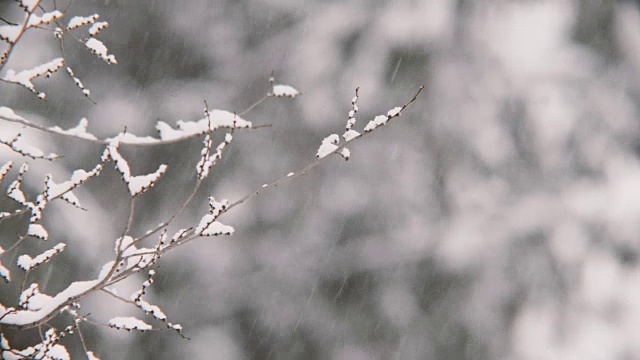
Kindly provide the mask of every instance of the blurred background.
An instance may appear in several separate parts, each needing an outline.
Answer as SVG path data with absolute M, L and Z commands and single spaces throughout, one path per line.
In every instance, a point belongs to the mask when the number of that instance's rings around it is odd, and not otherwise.
M 325 1 L 242 0 L 148 1 L 103 0 L 74 2 L 67 16 L 97 14 L 111 25 L 99 35 L 119 63 L 109 66 L 72 41 L 65 43 L 66 59 L 98 105 L 86 100 L 68 77 L 61 73 L 35 85 L 48 92 L 46 104 L 21 87 L 0 83 L 1 102 L 34 122 L 70 128 L 86 116 L 90 132 L 102 138 L 124 130 L 139 135 L 155 135 L 154 123 L 200 120 L 205 99 L 214 108 L 240 112 L 268 92 L 271 71 L 279 82 L 292 85 L 304 93 L 296 99 L 270 99 L 244 116 L 248 120 L 273 127 L 239 133 L 195 200 L 172 229 L 193 224 L 207 211 L 207 195 L 233 200 L 314 160 L 321 139 L 333 132 L 342 133 L 356 86 L 360 87 L 358 130 L 370 119 L 408 101 L 422 84 L 426 88 L 419 100 L 395 122 L 353 145 L 350 162 L 335 157 L 305 176 L 248 201 L 220 219 L 237 230 L 232 237 L 202 238 L 165 256 L 146 300 L 161 307 L 172 322 L 182 324 L 190 342 L 171 332 L 129 333 L 87 324 L 82 326 L 90 349 L 105 359 L 640 359 L 640 220 L 640 7 L 637 1 L 581 0 L 463 0 Z M 87 213 L 59 203 L 44 214 L 50 241 L 28 240 L 5 264 L 23 253 L 35 254 L 62 241 L 69 246 L 60 258 L 32 274 L 45 293 L 54 294 L 72 281 L 94 279 L 101 265 L 113 257 L 113 243 L 126 222 L 129 194 L 112 167 L 77 191 Z M 166 218 L 192 189 L 201 143 L 195 140 L 164 147 L 122 147 L 135 175 L 151 172 L 165 162 L 170 172 L 138 202 L 133 234 L 140 234 Z M 66 156 L 53 163 L 33 161 L 28 183 L 38 190 L 47 171 L 61 181 L 74 169 L 95 166 L 103 149 L 96 145 L 38 133 L 28 133 L 44 149 Z M 22 70 L 57 57 L 58 48 L 50 33 L 35 32 L 17 46 L 8 67 Z M 142 316 L 137 309 L 99 293 L 85 300 L 82 312 L 104 324 L 111 316 Z M 7 248 L 25 225 L 19 222 L 3 224 L 1 246 Z M 117 287 L 127 297 L 145 278 L 141 276 Z M 12 335 L 16 346 L 37 339 L 37 332 Z M 12 2 L 0 3 L 4 18 L 20 16 Z M 82 349 L 77 338 L 63 340 L 80 359 Z M 3 304 L 16 297 L 10 285 L 1 285 Z M 15 131 L 9 124 L 0 123 L 0 131 Z M 1 200 L 2 211 L 12 206 L 6 198 Z M 13 156 L 3 150 L 0 163 Z

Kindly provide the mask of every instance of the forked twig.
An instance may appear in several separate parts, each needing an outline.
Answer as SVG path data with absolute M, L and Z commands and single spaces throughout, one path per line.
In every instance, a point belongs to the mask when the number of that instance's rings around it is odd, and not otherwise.
M 295 178 L 304 175 L 317 166 L 325 161 L 325 160 L 330 157 L 326 156 L 317 159 L 301 169 L 276 180 L 271 183 L 263 185 L 257 188 L 252 192 L 231 203 L 226 207 L 225 212 L 227 212 L 233 208 L 245 202 L 251 198 L 258 195 L 269 188 L 274 188 L 282 184 L 286 183 Z M 415 102 L 420 94 L 423 90 L 425 86 L 421 86 L 413 97 L 413 98 L 402 106 L 400 111 L 389 120 L 398 117 L 401 113 Z M 364 132 L 359 135 L 343 143 L 334 150 L 334 153 L 338 153 L 348 145 L 373 132 Z

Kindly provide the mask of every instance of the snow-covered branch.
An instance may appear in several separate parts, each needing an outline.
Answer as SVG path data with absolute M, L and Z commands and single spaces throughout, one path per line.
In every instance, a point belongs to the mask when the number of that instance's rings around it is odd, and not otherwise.
M 347 147 L 398 117 L 416 100 L 423 87 L 408 102 L 374 118 L 360 132 L 355 129 L 358 110 L 359 90 L 354 94 L 343 135 L 332 134 L 318 140 L 319 148 L 309 154 L 309 161 L 305 166 L 274 181 L 263 185 L 232 202 L 209 195 L 197 197 L 212 169 L 235 143 L 238 130 L 257 129 L 268 125 L 257 126 L 243 116 L 268 99 L 295 98 L 302 94 L 294 86 L 278 83 L 271 75 L 269 91 L 245 110 L 238 112 L 209 108 L 205 101 L 204 117 L 193 121 L 178 120 L 174 126 L 160 120 L 156 124 L 157 136 L 138 136 L 126 131 L 104 138 L 93 135 L 90 120 L 82 118 L 76 126 L 65 129 L 57 125 L 38 125 L 0 103 L 0 122 L 12 123 L 71 140 L 87 142 L 102 151 L 102 157 L 85 171 L 72 163 L 74 169 L 59 182 L 54 181 L 53 172 L 36 175 L 25 160 L 58 160 L 63 156 L 41 150 L 42 145 L 28 138 L 29 132 L 0 132 L 0 143 L 19 159 L 0 163 L 0 182 L 6 179 L 7 188 L 4 194 L 10 205 L 0 211 L 0 227 L 29 213 L 28 221 L 11 223 L 19 229 L 15 240 L 0 239 L 0 277 L 5 281 L 8 294 L 17 278 L 23 280 L 20 290 L 9 296 L 13 302 L 0 303 L 0 329 L 9 328 L 21 330 L 51 326 L 42 336 L 41 342 L 21 350 L 11 347 L 9 339 L 2 335 L 1 347 L 8 358 L 70 358 L 60 338 L 77 333 L 87 358 L 94 358 L 80 330 L 80 323 L 94 324 L 82 310 L 82 303 L 87 296 L 99 293 L 109 297 L 109 301 L 120 301 L 134 306 L 146 320 L 129 316 L 116 316 L 100 325 L 115 329 L 129 331 L 171 330 L 184 337 L 181 325 L 169 322 L 167 314 L 145 297 L 153 285 L 158 265 L 170 251 L 204 237 L 229 236 L 234 234 L 235 228 L 219 220 L 226 213 L 269 188 L 273 188 L 306 174 L 336 153 L 347 161 L 352 155 Z M 8 46 L 0 59 L 0 84 L 18 84 L 44 100 L 47 95 L 36 87 L 38 79 L 50 77 L 63 68 L 78 89 L 88 98 L 90 92 L 68 64 L 64 54 L 63 39 L 69 35 L 105 63 L 117 65 L 116 58 L 102 41 L 95 38 L 110 25 L 97 14 L 74 17 L 63 23 L 67 11 L 45 11 L 39 0 L 19 0 L 18 5 L 24 12 L 24 19 L 0 26 L 0 40 Z M 92 179 L 100 177 L 106 163 L 111 163 L 126 186 L 120 187 L 129 200 L 127 217 L 119 235 L 112 238 L 113 250 L 103 264 L 96 266 L 97 277 L 74 273 L 74 279 L 67 279 L 63 290 L 51 295 L 44 293 L 46 287 L 29 277 L 45 267 L 56 267 L 76 244 L 71 241 L 60 242 L 54 226 L 49 233 L 48 212 L 53 201 L 62 200 L 76 208 L 85 210 L 79 189 Z M 162 146 L 194 139 L 201 141 L 203 145 L 199 154 L 194 154 L 190 177 L 193 183 L 184 199 L 171 209 L 163 220 L 140 235 L 136 226 L 140 214 L 136 206 L 139 199 L 152 194 L 150 189 L 163 181 L 166 174 L 172 171 L 165 158 L 158 160 L 150 172 L 142 173 L 135 167 L 134 155 L 121 151 L 124 146 Z M 15 46 L 30 28 L 51 31 L 60 46 L 60 56 L 30 69 L 5 69 Z M 190 221 L 186 228 L 174 230 L 176 220 L 193 201 L 208 198 L 209 209 Z M 134 274 L 146 274 L 138 289 L 129 296 L 120 296 L 112 287 L 124 280 L 138 281 Z M 54 243 L 38 251 L 24 250 L 22 244 L 26 241 L 36 241 L 40 244 Z M 53 318 L 70 316 L 72 325 L 54 327 L 48 324 Z M 34 190 L 26 179 L 34 179 L 45 187 L 41 190 Z

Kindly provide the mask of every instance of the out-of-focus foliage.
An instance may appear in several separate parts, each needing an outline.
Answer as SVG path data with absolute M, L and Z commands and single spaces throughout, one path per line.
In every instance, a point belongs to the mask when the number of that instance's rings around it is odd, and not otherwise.
M 191 342 L 169 333 L 134 335 L 96 328 L 88 339 L 102 359 L 136 358 L 315 359 L 498 359 L 620 359 L 640 357 L 637 335 L 640 321 L 640 272 L 638 239 L 640 234 L 640 130 L 638 113 L 640 82 L 640 7 L 636 1 L 406 1 L 123 1 L 74 2 L 72 11 L 84 15 L 97 12 L 112 25 L 103 37 L 120 64 L 109 67 L 81 52 L 66 60 L 93 66 L 75 66 L 76 74 L 90 88 L 97 107 L 72 91 L 54 91 L 74 86 L 61 81 L 49 85 L 46 105 L 21 88 L 0 88 L 15 109 L 28 109 L 67 128 L 85 116 L 91 119 L 96 135 L 114 134 L 126 127 L 136 134 L 152 134 L 155 122 L 199 119 L 203 100 L 231 111 L 244 109 L 268 90 L 270 72 L 303 92 L 293 101 L 269 102 L 245 117 L 255 123 L 272 123 L 272 129 L 240 135 L 202 192 L 232 199 L 313 159 L 320 139 L 345 122 L 354 88 L 360 85 L 360 122 L 409 98 L 419 85 L 426 84 L 426 96 L 392 126 L 353 147 L 350 163 L 334 161 L 304 178 L 248 202 L 223 219 L 235 225 L 236 233 L 230 238 L 203 239 L 171 255 L 159 270 L 150 295 L 173 319 L 182 323 Z M 179 175 L 157 184 L 158 194 L 171 190 L 172 196 L 142 200 L 139 229 L 154 223 L 189 188 Z M 96 229 L 94 239 L 78 238 L 72 226 L 66 230 L 80 248 L 66 250 L 70 270 L 87 267 L 114 234 Z M 102 230 L 122 222 L 121 215 L 110 217 L 123 202 L 98 185 L 92 209 Z M 191 166 L 180 154 L 195 153 L 200 143 L 157 150 L 133 150 L 141 168 L 156 156 L 170 157 L 170 169 Z M 22 49 L 21 59 L 38 64 L 56 50 Z M 194 217 L 204 209 L 188 209 Z

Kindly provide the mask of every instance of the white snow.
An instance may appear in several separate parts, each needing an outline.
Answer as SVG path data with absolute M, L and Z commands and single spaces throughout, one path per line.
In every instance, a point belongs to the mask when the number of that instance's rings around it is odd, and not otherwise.
M 73 70 L 69 67 L 67 65 L 66 70 L 70 76 L 71 76 L 74 81 L 74 82 L 79 89 L 81 89 L 82 93 L 86 96 L 89 96 L 90 94 L 90 90 L 85 88 L 83 84 L 79 78 L 75 77 Z
M 292 97 L 292 98 L 297 96 L 301 93 L 299 91 L 291 86 L 287 85 L 278 84 L 273 86 L 272 95 L 278 97 Z
M 295 173 L 291 172 L 287 174 L 287 177 L 290 177 L 294 175 L 294 174 Z
M 322 141 L 322 143 L 317 152 L 317 157 L 322 158 L 332 153 L 336 150 L 338 146 L 337 145 L 339 142 L 339 136 L 336 134 L 331 134 Z
M 51 258 L 64 250 L 67 245 L 63 243 L 59 243 L 51 249 L 47 250 L 34 258 L 32 258 L 28 255 L 22 255 L 18 258 L 17 265 L 25 271 L 28 271 L 37 266 L 51 259 Z
M 24 194 L 20 188 L 20 180 L 15 180 L 10 186 L 7 192 L 7 196 L 12 199 L 23 205 L 26 204 L 26 199 Z
M 224 199 L 220 201 L 216 201 L 214 197 L 209 195 L 209 199 L 210 213 L 215 214 L 219 214 L 227 207 L 229 203 L 227 199 Z
M 131 236 L 124 236 L 121 240 L 116 242 L 116 246 L 113 251 L 117 254 L 123 251 L 123 255 L 125 255 L 124 253 L 125 249 L 130 248 L 135 250 L 135 246 L 130 244 L 132 244 L 134 240 Z
M 197 165 L 196 168 L 199 179 L 203 179 L 207 177 L 212 166 L 216 164 L 219 159 L 221 159 L 224 149 L 229 145 L 233 138 L 233 137 L 229 132 L 225 136 L 225 140 L 217 146 L 215 153 L 214 152 L 213 157 L 210 152 L 211 140 L 208 134 L 204 140 L 205 146 L 201 152 L 202 156 Z
M 10 349 L 10 346 L 8 340 L 5 338 L 4 333 L 0 333 L 0 347 L 3 349 Z M 0 304 L 0 312 L 5 312 L 6 310 L 2 304 Z
M 9 172 L 12 167 L 13 163 L 12 161 L 8 161 L 8 162 L 1 166 L 0 169 L 0 181 L 2 181 L 5 175 Z
M 0 277 L 4 278 L 5 282 L 9 282 L 11 280 L 10 275 L 10 271 L 0 263 Z
M 39 289 L 39 285 L 36 283 L 32 283 L 30 287 L 21 293 L 20 298 L 19 304 L 29 310 L 35 311 L 40 309 L 46 305 L 52 298 L 46 294 L 42 294 Z
M 156 171 L 156 172 L 146 175 L 136 176 L 132 176 L 129 178 L 128 185 L 131 195 L 136 195 L 144 191 L 154 185 L 157 180 L 165 173 L 167 169 L 167 165 L 163 164 L 162 163 Z
M 32 28 L 30 27 L 35 27 L 52 22 L 52 21 L 63 17 L 63 13 L 57 10 L 53 10 L 55 11 L 45 13 L 41 16 L 35 15 L 37 14 L 32 14 L 29 20 L 27 27 Z
M 387 112 L 387 117 L 391 118 L 392 117 L 399 116 L 402 109 L 402 107 L 395 107 Z
M 151 330 L 152 328 L 150 325 L 140 320 L 133 317 L 115 317 L 108 321 L 109 326 L 119 329 L 132 330 L 141 330 L 139 331 Z
M 135 245 L 132 245 L 134 239 L 129 236 L 125 236 L 120 242 L 116 242 L 116 245 L 119 246 L 122 257 L 126 257 L 125 269 L 129 269 L 134 267 L 141 268 L 147 267 L 149 265 L 154 261 L 155 257 L 155 253 L 156 249 L 148 248 L 142 248 L 138 249 Z M 116 252 L 117 255 L 117 249 Z
M 10 108 L 2 106 L 0 106 L 0 117 L 8 120 L 12 120 L 26 122 L 28 121 L 22 117 L 18 115 Z
M 51 348 L 50 347 L 46 353 L 46 358 L 50 359 L 61 360 L 71 360 L 70 356 L 65 347 L 59 344 L 54 344 Z
M 364 129 L 365 133 L 373 130 L 380 126 L 385 125 L 389 118 L 388 116 L 384 115 L 377 115 L 373 120 L 369 121 L 369 122 Z
M 96 36 L 100 31 L 109 26 L 107 22 L 96 22 L 91 26 L 89 30 L 89 34 L 92 36 Z
M 350 160 L 349 159 L 351 155 L 350 150 L 346 148 L 344 148 L 340 151 L 340 155 L 346 160 Z
M 20 294 L 19 301 L 19 307 L 25 309 L 29 310 L 36 311 L 40 309 L 48 303 L 52 298 L 46 294 L 42 294 L 39 290 L 39 285 L 36 283 L 32 283 L 30 287 L 25 290 Z
M 18 267 L 19 267 L 26 271 L 26 270 L 30 269 L 31 262 L 32 260 L 30 256 L 26 255 L 21 255 L 23 256 L 18 257 L 17 262 Z
M 9 146 L 17 138 L 21 136 L 21 134 L 14 135 L 14 133 L 7 131 L 4 131 L 0 132 L 0 142 Z
M 23 137 L 19 136 L 16 140 L 9 143 L 5 142 L 0 138 L 0 141 L 10 146 L 13 150 L 22 155 L 30 157 L 35 159 L 36 158 L 50 160 L 60 157 L 55 153 L 51 153 L 45 154 L 42 150 L 37 147 L 30 144 L 24 142 Z
M 72 173 L 70 180 L 57 184 L 53 180 L 53 178 L 50 174 L 46 179 L 46 185 L 48 188 L 48 195 L 47 200 L 51 200 L 60 196 L 66 196 L 66 200 L 70 202 L 79 204 L 79 201 L 71 191 L 73 189 L 97 174 L 101 171 L 103 165 L 98 164 L 95 168 L 88 172 L 82 169 L 76 170 Z
M 134 246 L 131 246 L 123 253 L 127 256 L 132 256 L 127 259 L 126 269 L 135 268 L 133 267 L 142 269 L 152 264 L 156 258 L 155 251 L 157 250 L 153 248 L 142 248 L 138 249 Z M 135 255 L 140 254 L 142 255 Z
M 17 73 L 12 69 L 9 69 L 3 77 L 5 81 L 19 84 L 27 88 L 38 95 L 41 99 L 45 99 L 45 93 L 36 91 L 34 85 L 31 80 L 42 75 L 48 76 L 56 71 L 64 65 L 64 59 L 60 57 L 40 65 L 28 70 L 24 70 Z
M 30 236 L 38 238 L 42 240 L 47 240 L 48 238 L 48 233 L 44 227 L 40 224 L 29 224 L 28 228 L 27 235 Z
M 204 236 L 227 235 L 232 235 L 235 229 L 231 226 L 225 225 L 215 220 L 219 214 L 207 214 L 202 217 L 198 226 L 195 230 L 195 233 Z
M 31 212 L 30 223 L 34 223 L 38 221 L 42 218 L 42 210 L 46 206 L 47 202 L 43 195 L 39 195 L 35 203 L 31 202 L 28 202 L 27 205 L 28 208 Z
M 114 56 L 115 55 L 108 54 L 108 50 L 106 46 L 101 41 L 94 38 L 90 38 L 86 40 L 85 44 L 90 51 L 99 57 L 106 62 L 110 64 L 118 64 Z
M 0 27 L 0 39 L 9 43 L 15 43 L 15 42 L 19 35 L 21 30 L 21 25 L 3 25 L 1 26 Z
M 215 221 L 207 227 L 201 234 L 201 235 L 205 236 L 228 235 L 232 235 L 235 230 L 232 226 L 226 225 L 221 223 L 217 221 Z
M 75 195 L 73 192 L 69 191 L 61 196 L 61 199 L 74 206 L 80 208 L 82 207 L 79 200 Z
M 358 107 L 357 103 L 358 99 L 358 89 L 356 89 L 356 94 L 352 99 L 351 101 L 352 105 L 352 110 L 350 110 L 348 114 L 348 118 L 346 126 L 346 131 L 350 131 L 356 121 L 355 115 L 356 115 L 358 111 Z
M 120 143 L 131 144 L 147 144 L 159 142 L 161 140 L 148 136 L 143 136 L 145 137 L 135 135 L 130 133 L 120 133 L 112 138 L 105 139 L 106 141 L 111 142 L 117 138 Z
M 21 6 L 25 8 L 28 12 L 32 12 L 38 4 L 41 1 L 37 0 L 19 0 L 21 4 Z
M 147 175 L 133 176 L 131 175 L 128 163 L 119 153 L 116 146 L 110 145 L 108 148 L 109 153 L 115 164 L 117 169 L 122 175 L 124 180 L 128 187 L 131 196 L 135 196 L 151 188 L 155 183 L 167 170 L 167 165 L 163 164 L 153 173 Z
M 47 129 L 61 134 L 70 135 L 86 139 L 93 140 L 98 140 L 92 133 L 87 132 L 88 122 L 87 118 L 82 118 L 76 127 L 65 130 L 57 126 L 51 127 Z
M 197 135 L 199 135 L 225 127 L 230 128 L 234 126 L 234 119 L 236 128 L 252 128 L 252 123 L 229 111 L 213 109 L 210 114 L 211 123 L 209 127 L 209 119 L 206 117 L 197 121 L 190 121 L 186 122 L 181 120 L 177 121 L 177 129 L 173 128 L 165 122 L 159 121 L 156 125 L 161 140 L 167 141 L 170 140 L 177 140 Z
M 170 241 L 170 243 L 173 243 L 178 241 L 182 239 L 182 238 L 190 233 L 190 229 L 180 229 L 173 235 Z
M 59 307 L 68 301 L 82 296 L 103 280 L 113 265 L 112 261 L 103 266 L 102 270 L 98 279 L 89 281 L 80 281 L 71 283 L 67 288 L 51 298 L 50 301 L 46 302 L 40 310 L 20 310 L 10 313 L 5 310 L 4 314 L 0 314 L 0 324 L 10 324 L 19 326 L 32 324 L 45 318 Z
M 31 202 L 28 203 L 28 207 L 31 211 L 30 223 L 34 223 L 42 219 L 42 210 L 47 206 L 48 202 L 44 194 L 39 194 L 36 199 L 35 203 Z
M 343 135 L 343 139 L 344 137 L 345 141 L 349 141 L 361 135 L 360 133 L 354 130 L 347 130 Z
M 139 299 L 136 303 L 144 312 L 149 314 L 151 315 L 155 318 L 159 320 L 166 320 L 166 316 L 158 306 L 154 305 L 151 304 L 141 299 Z M 131 299 L 134 300 L 135 298 Z
M 93 14 L 93 15 L 85 17 L 81 16 L 75 16 L 69 20 L 69 22 L 67 26 L 67 29 L 71 30 L 81 26 L 93 23 L 99 18 L 99 14 Z

